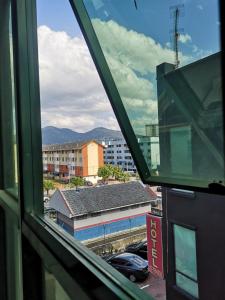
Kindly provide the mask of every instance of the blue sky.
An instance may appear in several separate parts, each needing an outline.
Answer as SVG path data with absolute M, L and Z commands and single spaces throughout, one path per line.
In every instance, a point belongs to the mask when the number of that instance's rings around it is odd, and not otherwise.
M 152 1 L 150 9 L 148 0 L 136 0 L 138 5 L 138 10 L 135 9 L 133 0 L 113 0 L 113 7 L 111 0 L 104 0 L 104 11 L 112 12 L 110 16 L 106 16 L 100 8 L 97 12 L 91 8 L 93 0 L 85 0 L 84 2 L 92 16 L 106 21 L 111 18 L 120 24 L 130 29 L 146 34 L 162 44 L 171 41 L 171 31 L 173 28 L 173 19 L 170 12 L 170 7 L 179 4 L 183 4 L 182 15 L 179 21 L 179 27 L 183 29 L 183 32 L 188 34 L 192 37 L 192 42 L 202 49 L 207 50 L 218 51 L 218 17 L 217 0 L 206 0 L 162 1 Z M 38 18 L 38 25 L 46 25 L 57 31 L 64 30 L 71 36 L 81 36 L 79 27 L 76 21 L 68 0 L 53 0 L 55 1 L 37 0 Z M 114 8 L 118 3 L 119 13 Z M 96 3 L 101 3 L 101 0 L 95 0 Z M 129 8 L 129 14 L 127 13 Z
M 157 96 L 155 76 L 156 66 L 163 62 L 174 62 L 174 57 L 171 33 L 173 29 L 173 20 L 170 7 L 179 4 L 184 4 L 178 26 L 183 29 L 180 36 L 179 47 L 182 62 L 186 64 L 219 51 L 219 27 L 217 5 L 217 0 L 186 0 L 180 1 L 170 0 L 152 1 L 150 6 L 150 0 L 137 0 L 138 9 L 136 11 L 133 0 L 84 0 L 87 10 L 103 41 L 103 46 L 109 60 L 112 64 L 118 84 L 118 88 L 124 98 L 124 102 L 131 106 L 132 113 L 147 123 L 152 118 L 157 119 Z M 89 54 L 73 12 L 68 0 L 37 0 L 37 9 L 39 32 L 39 51 L 43 126 L 51 125 L 60 127 L 64 127 L 83 132 L 98 126 L 102 126 L 118 130 L 118 125 Z

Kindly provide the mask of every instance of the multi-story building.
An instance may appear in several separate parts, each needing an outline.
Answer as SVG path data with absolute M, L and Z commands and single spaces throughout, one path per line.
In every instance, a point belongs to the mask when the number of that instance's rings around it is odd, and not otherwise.
M 120 166 L 124 171 L 132 172 L 136 172 L 137 170 L 129 149 L 127 144 L 124 138 L 119 139 L 111 140 L 101 142 L 105 145 L 104 154 L 104 160 L 105 164 L 111 164 Z M 148 163 L 151 165 L 151 170 L 157 170 L 159 163 L 160 158 L 159 151 L 158 125 L 155 124 L 151 125 L 146 125 L 146 135 L 142 136 L 138 136 L 138 142 L 142 151 L 143 155 Z
M 42 152 L 43 152 L 43 172 L 62 178 L 68 178 L 72 176 L 79 176 L 87 178 L 92 181 L 97 181 L 97 176 L 98 168 L 104 165 L 103 156 L 103 146 L 95 141 L 94 140 L 81 142 L 53 145 L 49 145 L 43 146 Z
M 120 139 L 110 140 L 106 142 L 102 142 L 105 144 L 104 155 L 104 160 L 105 164 L 109 164 L 116 165 L 120 166 L 124 171 L 135 172 L 136 172 L 136 167 L 126 142 L 124 138 Z

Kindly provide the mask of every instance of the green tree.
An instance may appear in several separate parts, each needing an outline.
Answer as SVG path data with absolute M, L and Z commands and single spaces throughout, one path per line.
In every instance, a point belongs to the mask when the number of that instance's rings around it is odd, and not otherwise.
M 74 177 L 70 179 L 70 187 L 76 187 L 76 191 L 77 190 L 79 186 L 83 186 L 85 184 L 85 180 L 81 177 Z
M 118 166 L 113 166 L 112 169 L 112 175 L 116 180 L 120 180 L 119 179 L 122 175 L 123 174 L 123 170 Z
M 44 180 L 43 182 L 43 186 L 44 190 L 48 193 L 46 194 L 49 195 L 49 191 L 55 189 L 55 185 L 53 181 L 49 180 Z
M 129 181 L 130 176 L 129 175 L 129 174 L 124 172 L 119 166 L 114 166 L 113 169 L 113 175 L 116 180 L 122 181 L 124 182 Z
M 105 165 L 101 167 L 98 170 L 98 176 L 103 178 L 102 179 L 105 183 L 109 178 L 111 176 L 113 176 L 113 167 L 110 165 Z
M 129 174 L 122 171 L 122 172 L 119 177 L 118 180 L 124 182 L 126 182 L 130 180 L 130 175 Z

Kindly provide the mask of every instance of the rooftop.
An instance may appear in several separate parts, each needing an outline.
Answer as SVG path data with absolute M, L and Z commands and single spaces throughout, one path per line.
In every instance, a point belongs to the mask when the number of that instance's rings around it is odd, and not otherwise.
M 49 205 L 51 207 L 65 215 L 72 217 L 80 215 L 89 214 L 102 211 L 111 210 L 122 207 L 136 205 L 134 204 L 149 203 L 156 198 L 152 194 L 152 196 L 146 191 L 144 185 L 137 181 L 126 183 L 89 188 L 85 188 L 78 191 L 74 189 L 66 190 L 57 190 L 51 198 Z
M 92 142 L 98 144 L 103 147 L 102 144 L 99 143 L 95 140 L 87 140 L 85 141 L 79 141 L 71 143 L 58 144 L 44 145 L 42 148 L 43 151 L 49 151 L 66 150 L 72 150 L 81 149 L 83 146 L 88 144 Z

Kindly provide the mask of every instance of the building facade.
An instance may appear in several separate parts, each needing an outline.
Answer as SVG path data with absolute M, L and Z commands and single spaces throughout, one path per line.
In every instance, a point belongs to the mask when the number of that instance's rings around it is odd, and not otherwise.
M 120 166 L 123 170 L 123 171 L 132 172 L 136 173 L 137 169 L 134 162 L 130 151 L 126 142 L 124 138 L 119 139 L 105 141 L 102 141 L 102 144 L 105 145 L 104 154 L 104 160 L 105 164 L 109 164 L 116 165 Z M 137 139 L 146 162 L 150 165 L 152 170 L 157 170 L 160 160 L 159 142 L 158 125 L 156 124 L 152 124 L 150 125 L 146 125 L 145 132 L 146 130 L 146 135 L 142 136 L 137 136 Z
M 98 168 L 104 165 L 103 156 L 103 146 L 98 143 L 94 141 L 87 141 L 83 142 L 70 143 L 57 145 L 51 145 L 43 146 L 42 152 L 43 154 L 43 171 L 48 174 L 56 176 L 60 178 L 67 178 L 77 176 L 86 177 L 93 180 L 97 176 Z
M 137 171 L 136 167 L 125 139 L 121 138 L 123 139 L 108 140 L 110 141 L 104 142 L 102 143 L 105 144 L 104 155 L 104 160 L 105 164 L 109 164 L 121 166 L 120 167 L 124 170 L 122 171 L 135 172 Z
M 149 187 L 146 188 L 142 183 L 137 181 L 127 183 L 89 188 L 85 188 L 78 191 L 74 189 L 66 190 L 57 190 L 51 198 L 49 206 L 57 211 L 57 223 L 78 240 L 87 240 L 101 237 L 132 229 L 141 226 L 146 226 L 146 215 L 151 209 L 151 202 L 156 202 L 157 196 L 153 191 L 149 192 Z

